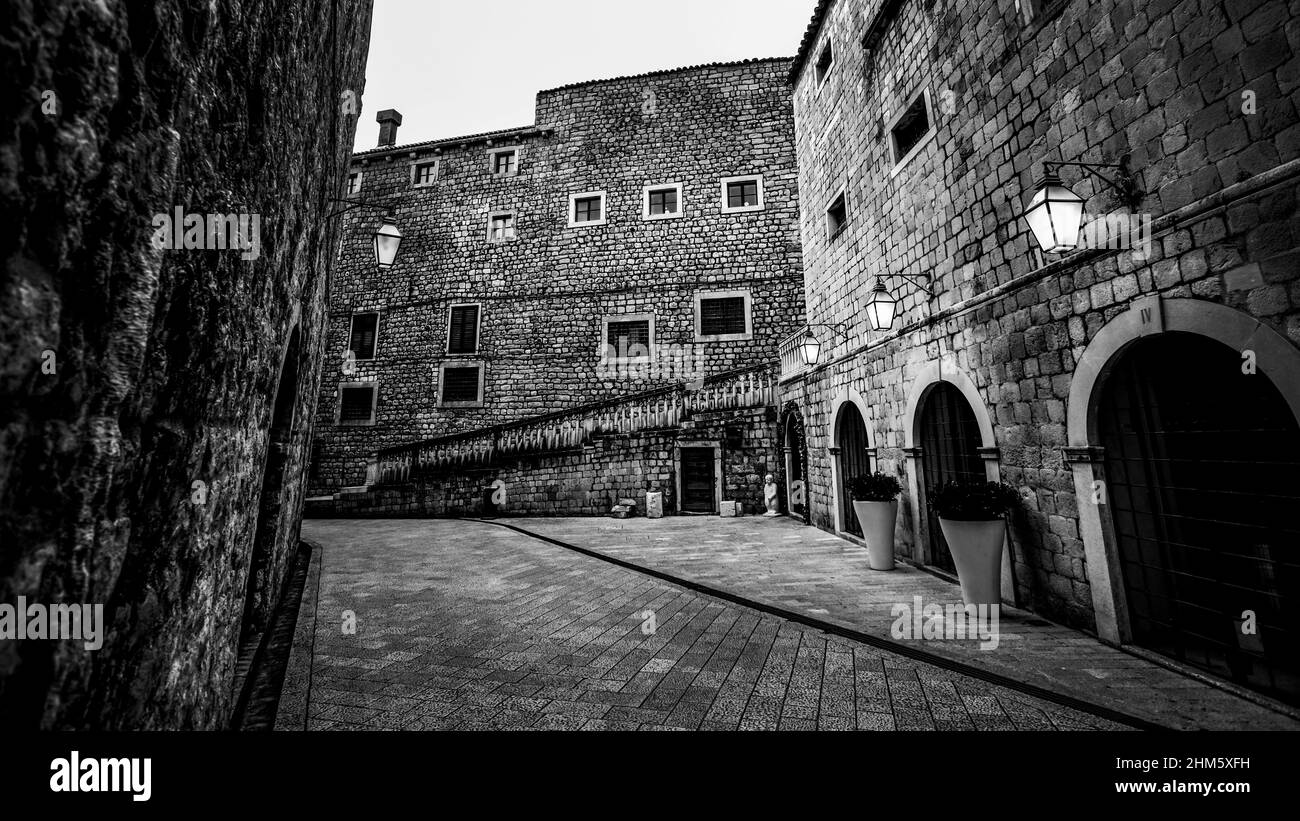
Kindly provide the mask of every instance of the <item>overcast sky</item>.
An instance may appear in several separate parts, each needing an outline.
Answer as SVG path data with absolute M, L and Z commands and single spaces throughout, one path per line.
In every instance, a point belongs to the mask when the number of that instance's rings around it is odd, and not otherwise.
M 365 92 L 356 143 L 358 151 L 376 147 L 378 132 L 375 113 L 393 107 L 404 115 L 397 142 L 404 144 L 533 124 L 535 92 L 570 83 L 720 61 L 793 56 L 816 5 L 813 0 L 444 0 L 375 0 Z

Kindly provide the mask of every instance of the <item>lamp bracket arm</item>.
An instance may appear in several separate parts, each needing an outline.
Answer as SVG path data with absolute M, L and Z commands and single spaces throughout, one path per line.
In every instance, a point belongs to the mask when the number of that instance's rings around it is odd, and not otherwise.
M 848 331 L 844 329 L 844 323 L 829 324 L 825 323 L 805 323 L 805 327 L 809 329 L 818 327 L 830 329 L 840 338 L 847 339 L 850 335 Z
M 1135 199 L 1139 192 L 1137 188 L 1135 177 L 1131 172 L 1126 161 L 1118 163 L 1096 163 L 1053 161 L 1044 163 L 1044 169 L 1047 174 L 1051 175 L 1055 173 L 1055 169 L 1061 167 L 1078 167 L 1109 186 L 1126 199 Z M 1112 169 L 1118 172 L 1114 177 L 1108 174 L 1102 173 L 1101 169 Z
M 907 280 L 912 286 L 924 292 L 928 295 L 933 296 L 933 292 L 931 288 L 921 282 L 930 280 L 930 276 L 926 274 L 920 275 L 900 274 L 896 273 L 891 275 Z
M 353 199 L 348 199 L 330 198 L 328 202 L 337 203 L 347 203 L 346 207 L 337 210 L 329 214 L 327 218 L 332 219 L 358 209 L 366 209 L 383 212 L 387 215 L 393 215 L 393 209 L 391 205 L 381 205 Z

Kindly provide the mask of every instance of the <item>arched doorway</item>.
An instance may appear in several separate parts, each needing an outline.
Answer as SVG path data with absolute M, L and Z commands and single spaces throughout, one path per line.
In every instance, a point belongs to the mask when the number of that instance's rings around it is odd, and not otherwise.
M 805 522 L 809 521 L 809 505 L 807 483 L 807 446 L 802 418 L 796 405 L 791 401 L 784 410 L 785 417 L 781 429 L 781 448 L 783 453 L 786 479 L 786 505 L 788 514 Z
M 281 523 L 281 508 L 284 494 L 286 466 L 289 459 L 293 429 L 294 411 L 298 395 L 299 357 L 299 332 L 295 326 L 286 349 L 274 400 L 269 441 L 244 601 L 240 640 L 240 662 L 248 659 L 266 629 L 274 603 L 273 554 Z
M 852 505 L 853 497 L 849 488 L 854 478 L 869 473 L 871 469 L 869 447 L 866 425 L 861 412 L 854 402 L 845 402 L 838 412 L 835 425 L 838 467 L 840 511 L 844 532 L 861 536 L 862 531 Z
M 1097 436 L 1103 449 L 1105 503 L 1109 506 L 1131 634 L 1136 644 L 1293 703 L 1300 699 L 1300 426 L 1285 398 L 1262 369 L 1247 374 L 1241 351 L 1199 334 L 1173 331 L 1140 338 L 1116 355 L 1103 378 L 1096 407 Z M 1253 633 L 1243 620 L 1254 613 Z
M 981 436 L 974 412 L 960 390 L 950 382 L 940 381 L 935 383 L 924 397 L 919 414 L 918 439 L 921 460 L 922 498 L 928 498 L 932 490 L 949 481 L 978 482 L 986 481 L 986 473 L 979 451 Z M 925 503 L 928 542 L 925 558 L 927 564 L 953 574 L 956 569 L 932 505 Z

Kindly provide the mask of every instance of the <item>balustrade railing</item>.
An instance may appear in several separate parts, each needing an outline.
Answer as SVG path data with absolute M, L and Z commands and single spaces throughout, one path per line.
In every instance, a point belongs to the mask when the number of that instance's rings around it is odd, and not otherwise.
M 769 366 L 761 365 L 711 376 L 693 386 L 689 383 L 666 387 L 500 425 L 382 450 L 373 455 L 367 471 L 367 484 L 401 483 L 433 471 L 488 466 L 503 458 L 577 450 L 603 436 L 677 427 L 696 413 L 767 406 L 775 403 L 776 382 Z
M 778 381 L 783 382 L 793 378 L 808 370 L 801 347 L 802 343 L 808 332 L 808 327 L 805 325 L 783 340 L 778 347 L 780 366 Z

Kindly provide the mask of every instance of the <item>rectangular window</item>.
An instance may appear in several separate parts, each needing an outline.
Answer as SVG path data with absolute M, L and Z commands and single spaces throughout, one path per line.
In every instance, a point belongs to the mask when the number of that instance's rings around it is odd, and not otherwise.
M 515 216 L 513 212 L 499 212 L 489 215 L 489 224 L 488 241 L 493 242 L 505 242 L 516 238 Z
M 347 194 L 351 195 L 359 193 L 361 189 L 362 176 L 362 172 L 352 172 L 348 175 L 347 186 Z
M 482 406 L 482 396 L 483 367 L 481 363 L 470 365 L 442 365 L 439 383 L 439 406 Z
M 377 395 L 377 385 L 340 385 L 339 394 L 339 404 L 337 424 L 342 425 L 368 425 L 374 423 L 374 412 Z
M 430 185 L 436 180 L 437 176 L 438 165 L 437 161 L 419 163 L 413 164 L 412 177 L 412 184 L 415 186 L 425 186 Z
M 605 361 L 626 361 L 647 360 L 653 357 L 653 321 L 649 315 L 625 315 L 619 316 L 605 317 L 605 348 L 601 358 Z
M 513 176 L 518 174 L 518 149 L 498 149 L 489 152 L 491 174 L 498 176 Z
M 764 195 L 762 177 L 758 176 L 739 177 L 725 178 L 722 182 L 722 211 L 725 213 L 761 210 L 764 206 Z
M 451 305 L 450 311 L 447 350 L 447 354 L 472 354 L 478 352 L 479 336 L 479 314 L 480 306 L 476 304 Z
M 601 219 L 602 211 L 602 200 L 598 197 L 588 197 L 575 200 L 574 221 L 579 223 L 586 222 L 593 222 Z
M 377 345 L 377 331 L 379 315 L 375 313 L 353 314 L 349 340 L 349 350 L 353 352 L 355 360 L 369 360 L 375 358 Z
M 751 296 L 749 290 L 700 292 L 695 295 L 695 329 L 697 342 L 735 341 L 752 339 Z
M 890 136 L 895 164 L 900 165 L 908 160 L 912 152 L 918 148 L 932 130 L 928 94 L 922 91 L 907 107 L 890 128 Z
M 662 219 L 680 216 L 682 212 L 682 183 L 673 183 L 661 185 L 647 186 L 643 189 L 643 219 Z
M 826 213 L 828 238 L 832 240 L 839 236 L 847 223 L 848 217 L 847 213 L 846 196 L 845 192 L 840 192 L 827 209 Z
M 832 44 L 828 41 L 822 50 L 815 66 L 816 80 L 819 86 L 824 83 L 833 65 L 833 57 Z
M 605 209 L 605 191 L 593 191 L 569 195 L 569 227 L 600 225 L 606 224 L 607 220 Z
M 1069 0 L 1017 0 L 1017 6 L 1021 11 L 1026 23 L 1043 23 L 1060 13 Z

